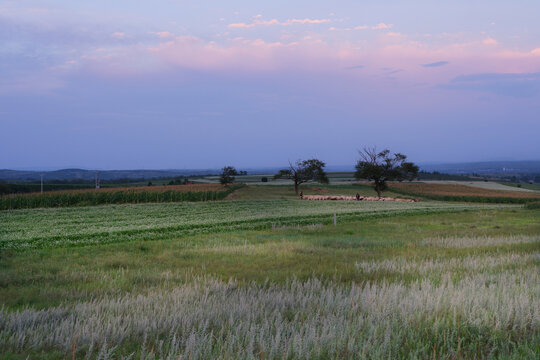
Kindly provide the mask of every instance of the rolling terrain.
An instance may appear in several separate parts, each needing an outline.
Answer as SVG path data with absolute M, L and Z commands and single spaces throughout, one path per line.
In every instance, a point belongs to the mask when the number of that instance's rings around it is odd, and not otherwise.
M 518 204 L 437 201 L 425 200 L 414 203 L 322 201 L 300 201 L 290 186 L 247 186 L 235 189 L 226 199 L 217 201 L 122 204 L 10 210 L 0 211 L 0 349 L 3 357 L 11 359 L 49 359 L 80 358 L 100 359 L 315 358 L 508 358 L 535 359 L 540 345 L 540 209 L 527 209 Z M 303 187 L 304 194 L 374 194 L 373 190 L 363 185 L 309 185 Z M 465 197 L 486 196 L 485 189 L 470 187 Z M 434 190 L 435 183 L 423 189 L 424 193 L 445 191 L 446 185 Z M 511 192 L 521 197 L 531 193 Z

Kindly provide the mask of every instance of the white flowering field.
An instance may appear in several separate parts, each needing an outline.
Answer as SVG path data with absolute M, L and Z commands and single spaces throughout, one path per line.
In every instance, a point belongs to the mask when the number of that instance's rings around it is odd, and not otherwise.
M 187 234 L 221 232 L 235 230 L 262 229 L 286 225 L 303 225 L 317 223 L 332 223 L 333 214 L 337 214 L 339 222 L 355 221 L 363 218 L 396 215 L 444 212 L 496 208 L 495 205 L 456 204 L 440 202 L 399 203 L 395 202 L 361 202 L 329 201 L 316 202 L 283 200 L 259 200 L 255 201 L 187 202 L 179 203 L 93 206 L 75 209 L 71 208 L 39 209 L 0 211 L 1 236 L 0 249 L 14 249 L 56 247 L 74 245 L 99 244 L 135 240 L 151 240 L 168 238 Z

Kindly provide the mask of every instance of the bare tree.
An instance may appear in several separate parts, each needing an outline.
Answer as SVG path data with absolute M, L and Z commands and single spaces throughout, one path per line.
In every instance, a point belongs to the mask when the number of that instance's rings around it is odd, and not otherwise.
M 413 162 L 406 162 L 406 156 L 399 153 L 395 153 L 391 157 L 390 150 L 386 149 L 380 152 L 373 148 L 365 148 L 359 152 L 361 159 L 357 161 L 355 176 L 358 179 L 365 179 L 373 182 L 375 190 L 380 198 L 381 192 L 387 188 L 387 181 L 395 181 L 412 180 L 417 176 L 419 168 Z

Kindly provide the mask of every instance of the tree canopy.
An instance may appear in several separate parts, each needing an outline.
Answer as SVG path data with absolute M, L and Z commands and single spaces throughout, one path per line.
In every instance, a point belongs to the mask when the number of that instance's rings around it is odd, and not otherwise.
M 317 159 L 310 159 L 308 160 L 298 160 L 295 164 L 289 163 L 289 169 L 281 169 L 274 177 L 274 179 L 282 178 L 291 179 L 294 181 L 295 191 L 298 195 L 298 189 L 300 184 L 312 181 L 323 183 L 328 183 L 329 181 L 326 172 L 324 171 L 325 163 Z
M 222 172 L 220 176 L 220 183 L 224 185 L 230 184 L 234 182 L 235 178 L 238 174 L 237 170 L 232 166 L 227 166 L 222 169 Z
M 380 198 L 381 192 L 387 188 L 387 181 L 395 181 L 412 180 L 417 176 L 419 169 L 413 162 L 406 162 L 407 157 L 399 153 L 390 154 L 390 150 L 386 149 L 378 153 L 376 148 L 365 148 L 359 152 L 361 158 L 357 162 L 356 166 L 355 178 L 373 181 L 375 190 Z

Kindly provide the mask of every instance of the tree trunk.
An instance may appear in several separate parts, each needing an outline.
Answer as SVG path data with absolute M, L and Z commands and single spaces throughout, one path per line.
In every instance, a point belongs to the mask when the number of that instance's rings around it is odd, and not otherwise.
M 381 195 L 380 184 L 377 183 L 375 186 L 375 189 L 377 193 L 379 198 L 381 198 Z
M 295 181 L 295 193 L 298 194 L 298 189 L 299 185 L 297 181 Z

